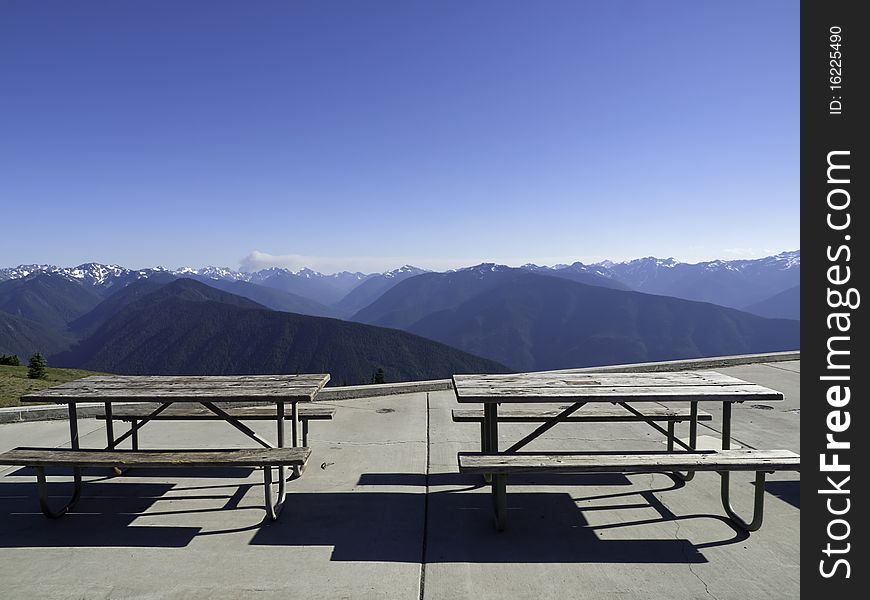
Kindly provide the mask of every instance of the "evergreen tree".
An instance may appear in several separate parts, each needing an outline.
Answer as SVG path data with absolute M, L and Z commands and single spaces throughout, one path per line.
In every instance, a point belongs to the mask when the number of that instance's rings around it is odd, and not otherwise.
M 28 367 L 28 378 L 35 379 L 45 379 L 47 376 L 46 370 L 47 362 L 38 350 L 30 359 Z
M 385 373 L 383 368 L 378 368 L 374 375 L 373 380 L 373 384 L 385 384 Z
M 10 355 L 2 354 L 0 357 L 0 365 L 13 366 L 20 366 L 20 362 L 18 356 L 14 354 Z

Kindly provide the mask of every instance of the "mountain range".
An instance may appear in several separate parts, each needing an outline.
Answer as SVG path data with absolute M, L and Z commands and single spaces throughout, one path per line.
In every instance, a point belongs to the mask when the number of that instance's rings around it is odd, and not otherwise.
M 673 258 L 661 259 L 651 257 L 618 263 L 605 262 L 599 264 L 610 277 L 625 284 L 632 290 L 712 303 L 740 309 L 761 301 L 800 283 L 800 251 L 791 251 L 759 259 L 724 261 L 720 260 L 692 264 L 677 262 Z
M 529 264 L 517 268 L 537 274 L 554 276 L 589 284 L 714 303 L 724 306 L 741 309 L 765 300 L 800 283 L 800 250 L 795 250 L 759 259 L 688 263 L 652 257 L 620 262 L 604 261 L 587 265 L 580 262 L 549 267 Z M 9 268 L 0 268 L 0 281 L 19 279 L 38 272 L 59 273 L 92 288 L 104 297 L 135 280 L 162 273 L 205 281 L 246 282 L 279 290 L 317 302 L 318 317 L 325 307 L 334 312 L 331 316 L 350 316 L 368 305 L 394 285 L 408 278 L 428 271 L 408 265 L 385 273 L 342 272 L 333 274 L 323 274 L 306 268 L 296 271 L 280 268 L 271 268 L 249 273 L 221 267 L 167 269 L 162 267 L 134 270 L 115 265 L 86 264 L 68 268 L 46 265 L 25 265 Z M 484 263 L 500 270 L 512 267 Z
M 796 285 L 761 301 L 748 306 L 744 309 L 748 312 L 761 316 L 771 318 L 786 318 L 800 320 L 800 285 Z
M 767 319 L 725 307 L 670 297 L 601 287 L 512 269 L 483 279 L 477 271 L 448 274 L 432 274 L 403 281 L 353 318 L 370 324 L 399 328 L 505 364 L 517 371 L 535 371 L 590 366 L 799 349 L 799 322 L 793 320 Z
M 369 274 L 348 272 L 326 275 L 310 270 L 267 269 L 247 274 L 226 268 L 134 269 L 93 263 L 67 268 L 44 265 L 25 265 L 0 270 L 0 351 L 27 357 L 36 348 L 68 365 L 118 372 L 254 372 L 265 367 L 311 369 L 319 361 L 334 365 L 332 382 L 364 380 L 374 358 L 389 365 L 397 378 L 434 377 L 449 365 L 458 372 L 486 364 L 488 371 L 546 369 L 798 348 L 799 322 L 760 317 L 799 317 L 800 252 L 796 251 L 750 261 L 715 261 L 693 264 L 653 258 L 614 263 L 511 267 L 490 263 L 435 274 L 409 265 L 389 272 Z M 306 363 L 299 335 L 319 350 Z

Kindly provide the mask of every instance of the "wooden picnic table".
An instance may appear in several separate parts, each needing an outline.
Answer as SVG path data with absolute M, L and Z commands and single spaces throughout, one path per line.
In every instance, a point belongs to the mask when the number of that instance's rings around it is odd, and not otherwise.
M 722 466 L 722 497 L 726 510 L 737 525 L 749 530 L 757 529 L 761 525 L 760 495 L 763 491 L 763 482 L 756 494 L 756 517 L 748 524 L 734 514 L 729 502 L 728 477 L 730 470 L 738 470 L 737 463 L 742 461 L 744 467 L 763 464 L 771 469 L 795 466 L 795 455 L 784 450 L 764 458 L 759 454 L 738 457 L 733 451 L 726 457 L 731 445 L 732 405 L 746 401 L 777 402 L 784 399 L 780 392 L 713 371 L 687 371 L 683 372 L 639 373 L 547 372 L 501 375 L 453 375 L 453 384 L 458 403 L 483 403 L 482 453 L 460 453 L 460 470 L 486 473 L 491 481 L 497 527 L 503 528 L 506 517 L 506 473 L 554 469 L 583 471 L 620 470 L 627 464 L 637 468 L 645 463 L 662 471 L 662 465 L 672 464 L 687 468 L 686 455 L 676 458 L 671 453 L 663 460 L 634 455 L 621 459 L 623 467 L 616 461 L 603 457 L 592 460 L 570 458 L 580 448 L 564 454 L 546 453 L 517 455 L 518 451 L 559 423 L 572 420 L 572 415 L 586 405 L 614 404 L 624 408 L 627 421 L 643 421 L 667 437 L 670 451 L 675 443 L 688 452 L 696 452 L 698 409 L 699 403 L 722 402 L 722 458 L 717 462 L 709 456 L 698 456 L 697 469 L 707 469 Z M 506 449 L 500 451 L 498 435 L 499 404 L 571 403 L 570 404 L 548 412 L 541 425 Z M 665 430 L 650 417 L 645 418 L 643 405 L 658 406 L 664 402 L 686 402 L 690 404 L 689 443 L 676 439 L 672 428 Z M 694 476 L 694 468 L 685 474 L 674 473 L 686 482 Z
M 266 449 L 285 449 L 285 405 L 290 404 L 291 448 L 300 448 L 298 403 L 312 401 L 329 380 L 329 374 L 298 374 L 293 375 L 185 376 L 146 376 L 100 375 L 83 378 L 23 396 L 22 402 L 67 404 L 69 412 L 70 450 L 80 450 L 76 404 L 102 402 L 105 408 L 107 443 L 103 453 L 89 452 L 89 463 L 122 455 L 117 450 L 118 445 L 176 403 L 197 404 L 238 430 Z M 264 439 L 243 423 L 244 416 L 228 412 L 233 408 L 264 404 L 274 406 L 277 435 L 276 444 Z M 112 405 L 120 403 L 158 403 L 153 411 L 134 423 L 128 431 L 118 437 L 114 435 Z M 297 474 L 301 471 L 301 464 L 288 462 L 297 455 L 280 452 L 275 453 L 279 473 L 277 502 L 271 502 L 267 491 L 267 511 L 272 518 L 276 517 L 285 497 L 285 464 L 292 464 Z M 75 499 L 79 496 L 81 485 L 81 468 L 74 467 Z M 142 464 L 156 459 L 143 452 L 141 458 L 130 459 L 130 464 Z M 166 457 L 167 464 L 184 464 L 177 453 Z M 226 450 L 227 461 L 238 460 L 239 451 Z M 52 517 L 68 511 L 68 505 L 60 511 L 50 511 Z M 17 458 L 23 460 L 34 452 Z M 202 462 L 193 455 L 194 460 Z

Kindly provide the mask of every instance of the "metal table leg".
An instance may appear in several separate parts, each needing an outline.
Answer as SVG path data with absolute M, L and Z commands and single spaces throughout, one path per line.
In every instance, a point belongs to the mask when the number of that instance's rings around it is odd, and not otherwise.
M 506 480 L 507 476 L 504 474 L 491 474 L 492 496 L 495 524 L 498 531 L 502 531 L 506 528 L 507 510 L 506 487 Z M 494 402 L 484 404 L 484 421 L 487 431 L 486 439 L 488 447 L 487 452 L 498 453 L 498 405 Z
M 486 453 L 491 451 L 490 434 L 490 429 L 487 418 L 487 409 L 488 405 L 484 403 L 484 418 L 481 422 L 481 451 Z M 484 481 L 486 483 L 492 483 L 492 475 L 487 473 L 483 475 Z
M 111 402 L 108 401 L 104 403 L 105 419 L 106 425 L 107 450 L 115 449 L 117 445 L 114 434 L 114 426 L 113 421 L 112 406 Z M 124 469 L 122 467 L 116 465 L 112 469 L 114 475 L 119 476 L 124 473 Z
M 698 407 L 698 402 L 691 402 L 690 411 L 689 434 L 689 447 L 694 451 L 697 447 Z M 672 473 L 677 478 L 685 482 L 691 481 L 695 475 L 695 471 L 689 471 L 684 474 L 677 472 Z M 669 450 L 671 450 L 673 446 L 672 440 L 669 444 Z
M 272 492 L 272 466 L 263 466 L 264 476 L 265 504 L 268 517 L 272 520 L 276 520 L 280 512 L 283 507 L 286 496 L 286 484 L 285 467 L 281 464 L 278 468 L 278 488 L 277 497 L 273 499 Z M 285 447 L 285 429 L 284 402 L 279 400 L 276 404 L 277 438 L 277 447 L 281 448 Z M 294 447 L 296 447 L 294 438 Z
M 723 471 L 719 473 L 721 477 L 721 498 L 724 510 L 733 523 L 739 528 L 749 532 L 758 530 L 763 524 L 765 483 L 766 471 L 756 471 L 754 498 L 753 516 L 749 522 L 737 515 L 730 502 L 730 471 Z M 730 450 L 732 402 L 723 402 L 722 450 Z
M 114 434 L 113 425 L 112 405 L 111 402 L 105 402 L 104 407 L 106 423 L 107 449 L 114 449 L 116 445 Z
M 299 447 L 299 426 L 298 407 L 298 403 L 294 401 L 291 404 L 291 423 L 292 447 Z M 293 466 L 293 477 L 297 478 L 302 475 L 303 467 L 299 466 Z M 281 402 L 283 408 L 283 401 L 282 403 Z

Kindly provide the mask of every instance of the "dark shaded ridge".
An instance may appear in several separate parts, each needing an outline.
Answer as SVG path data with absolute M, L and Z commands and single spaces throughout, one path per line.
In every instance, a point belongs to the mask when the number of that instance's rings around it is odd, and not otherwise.
M 83 367 L 87 365 L 96 370 L 126 374 L 245 374 L 329 372 L 332 385 L 369 383 L 374 372 L 383 367 L 388 382 L 445 378 L 455 373 L 508 371 L 502 365 L 408 333 L 333 319 L 270 311 L 253 302 L 188 279 L 179 279 L 127 305 L 101 325 L 93 334 L 69 351 L 50 358 L 53 364 Z
M 85 288 L 76 281 L 55 273 L 40 272 L 20 279 L 9 280 L 0 283 L 0 311 L 34 321 L 58 332 L 63 331 L 70 322 L 90 311 L 100 303 L 101 297 L 93 290 Z
M 489 286 L 459 304 L 424 314 L 415 294 L 393 298 L 381 315 L 382 321 L 405 323 L 412 318 L 419 317 L 403 327 L 409 331 L 500 362 L 520 371 L 554 369 L 799 349 L 799 322 L 764 318 L 711 304 L 635 292 L 616 290 L 533 274 L 505 277 L 498 285 Z M 444 290 L 430 284 L 424 292 L 436 299 Z M 384 296 L 400 292 L 400 287 L 415 282 L 416 278 L 398 285 Z
M 34 352 L 39 351 L 45 355 L 61 352 L 69 348 L 72 342 L 67 336 L 52 330 L 37 322 L 0 311 L 0 354 L 17 355 L 22 364 L 27 364 L 27 360 Z
M 777 318 L 800 319 L 800 285 L 797 285 L 757 303 L 745 307 L 744 311 L 764 317 L 773 318 Z

